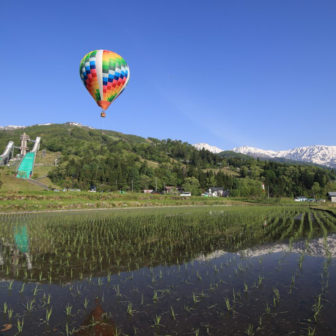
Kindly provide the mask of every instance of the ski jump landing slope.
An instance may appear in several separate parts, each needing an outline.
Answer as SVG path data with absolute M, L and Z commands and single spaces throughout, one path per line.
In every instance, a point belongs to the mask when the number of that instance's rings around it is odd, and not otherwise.
M 24 157 L 22 160 L 18 169 L 17 176 L 15 177 L 19 178 L 28 179 L 32 176 L 34 165 L 36 154 L 39 149 L 41 137 L 37 137 L 33 148 L 32 151 L 28 152 Z

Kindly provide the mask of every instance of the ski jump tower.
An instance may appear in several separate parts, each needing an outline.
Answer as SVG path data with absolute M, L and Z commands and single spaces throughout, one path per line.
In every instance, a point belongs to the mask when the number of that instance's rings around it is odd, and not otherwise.
M 26 154 L 28 149 L 27 143 L 29 139 L 30 140 L 29 136 L 25 133 L 23 133 L 20 138 L 21 142 L 21 146 L 20 147 L 21 151 L 21 155 L 23 158 Z

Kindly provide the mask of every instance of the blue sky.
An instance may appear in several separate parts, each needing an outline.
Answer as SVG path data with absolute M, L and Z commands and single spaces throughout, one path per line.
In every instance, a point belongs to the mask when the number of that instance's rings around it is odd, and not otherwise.
M 145 1 L 91 1 L 46 1 L 2 0 L 0 4 L 0 55 L 2 79 L 0 83 L 0 125 L 29 125 L 38 123 L 75 121 L 86 125 L 149 137 L 180 139 L 191 143 L 204 142 L 226 149 L 246 145 L 276 150 L 316 144 L 335 145 L 336 113 L 336 1 L 283 1 L 199 1 L 165 0 Z M 108 108 L 107 119 L 99 118 L 100 110 L 81 82 L 78 71 L 80 59 L 88 52 L 97 49 L 113 50 L 126 59 L 131 69 L 131 78 L 125 92 Z

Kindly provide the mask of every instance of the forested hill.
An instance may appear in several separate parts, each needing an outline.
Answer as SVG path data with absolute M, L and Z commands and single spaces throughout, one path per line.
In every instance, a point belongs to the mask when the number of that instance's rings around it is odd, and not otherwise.
M 261 196 L 265 193 L 261 187 L 264 182 L 271 196 L 290 196 L 301 195 L 321 197 L 325 197 L 326 192 L 336 188 L 336 174 L 334 170 L 310 165 L 290 164 L 257 160 L 243 155 L 230 152 L 215 154 L 205 150 L 198 151 L 190 144 L 180 141 L 168 139 L 162 140 L 151 138 L 144 138 L 112 131 L 95 129 L 70 123 L 64 124 L 36 125 L 20 129 L 0 131 L 0 149 L 5 147 L 9 140 L 14 140 L 18 146 L 21 133 L 26 132 L 33 140 L 37 135 L 42 137 L 41 149 L 60 153 L 60 159 L 57 166 L 49 174 L 53 182 L 61 186 L 88 189 L 92 186 L 105 191 L 121 189 L 139 191 L 146 189 L 153 189 L 162 190 L 164 186 L 173 186 L 180 187 L 187 191 L 197 194 L 212 186 L 220 186 L 230 190 L 232 196 Z

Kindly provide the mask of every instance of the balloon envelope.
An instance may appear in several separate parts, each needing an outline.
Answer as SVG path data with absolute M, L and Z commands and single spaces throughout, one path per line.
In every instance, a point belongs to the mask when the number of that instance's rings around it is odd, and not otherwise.
M 119 55 L 111 51 L 105 50 L 94 50 L 85 55 L 81 61 L 80 66 L 80 76 L 86 88 L 97 103 L 105 111 L 110 105 L 124 90 L 129 80 L 130 76 L 129 68 L 125 60 Z

